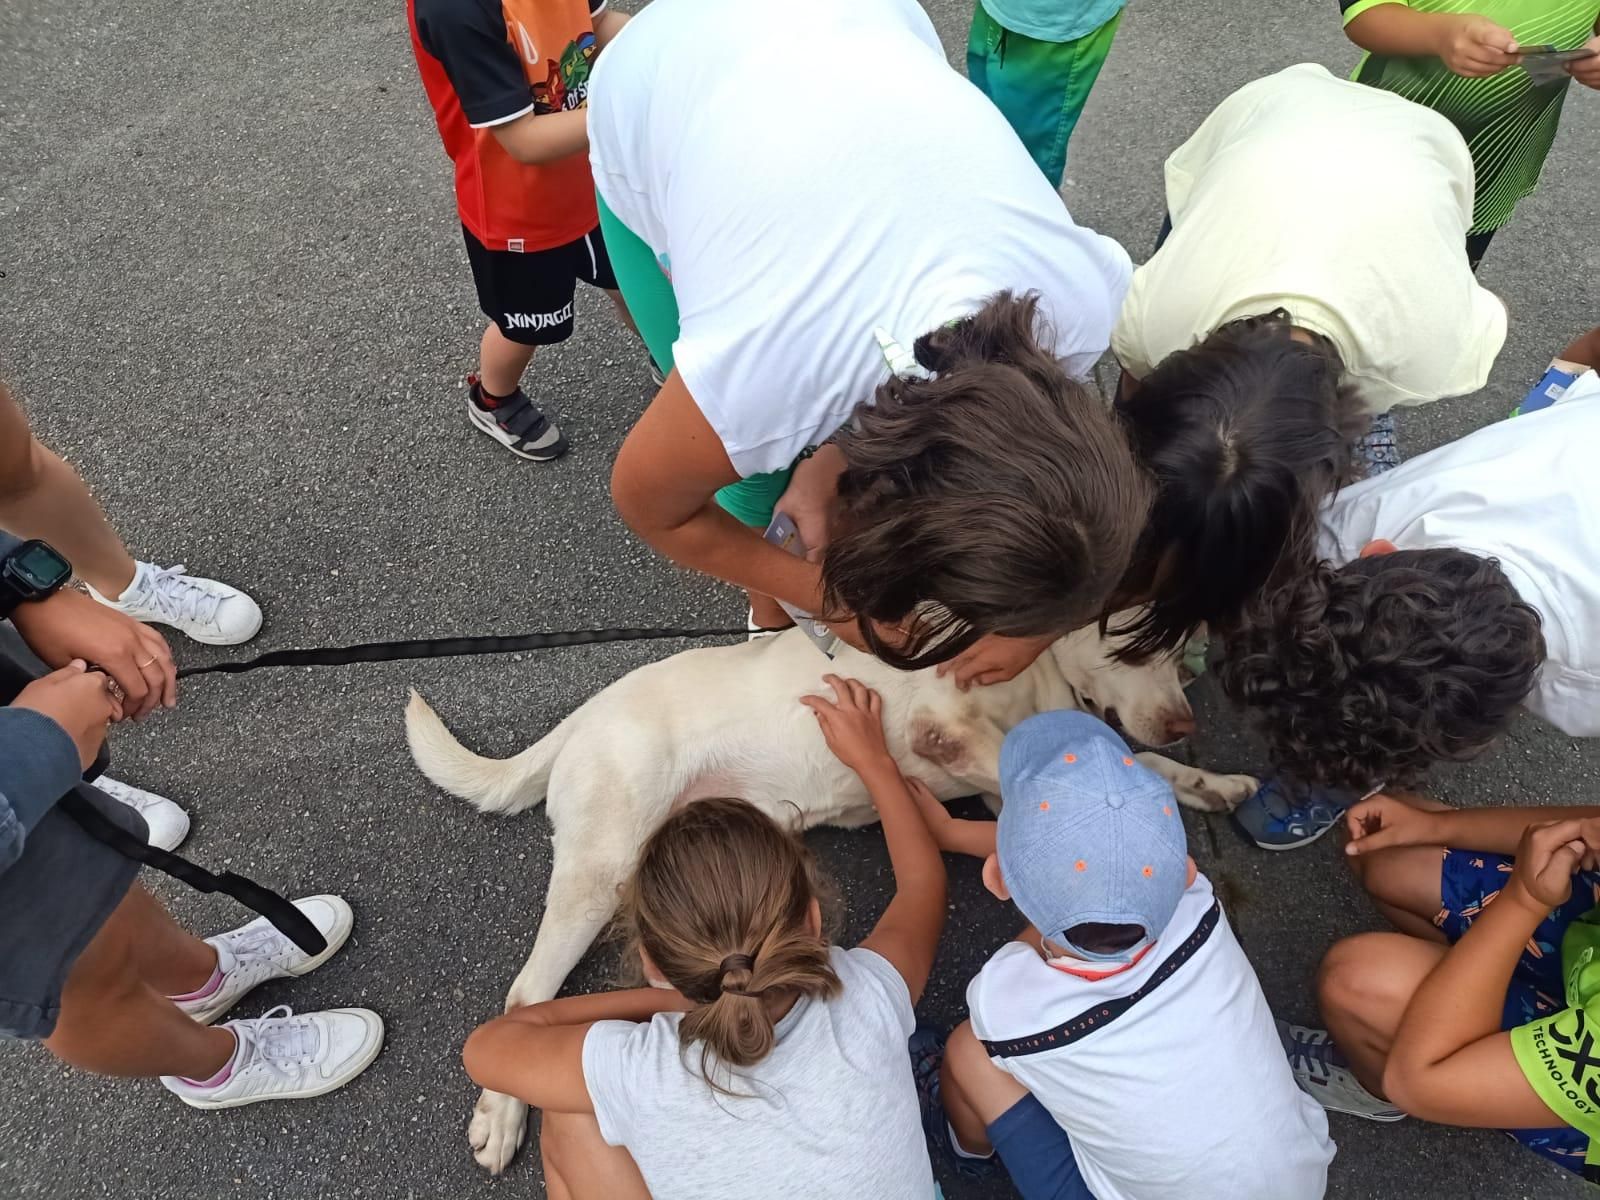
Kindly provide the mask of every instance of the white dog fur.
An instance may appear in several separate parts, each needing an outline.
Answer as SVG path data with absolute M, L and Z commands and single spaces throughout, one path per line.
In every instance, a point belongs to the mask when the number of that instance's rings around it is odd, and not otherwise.
M 633 671 L 591 698 L 537 743 L 510 759 L 490 760 L 466 750 L 415 692 L 406 713 L 408 741 L 419 768 L 437 786 L 492 814 L 520 813 L 544 801 L 553 829 L 554 862 L 543 915 L 531 955 L 508 992 L 506 1009 L 549 1000 L 616 911 L 618 888 L 630 872 L 643 842 L 676 806 L 710 796 L 741 796 L 785 824 L 861 826 L 877 819 L 867 793 L 856 776 L 833 757 L 801 695 L 828 692 L 820 677 L 828 671 L 860 679 L 882 695 L 888 747 L 906 775 L 923 781 L 942 801 L 981 792 L 995 805 L 999 750 L 1005 732 L 1032 713 L 1070 707 L 1120 721 L 1133 740 L 1165 746 L 1193 731 L 1194 723 L 1174 659 L 1137 666 L 1115 662 L 1110 645 L 1090 627 L 1063 638 L 1016 680 L 963 693 L 933 670 L 904 673 L 844 646 L 832 664 L 798 631 L 740 644 L 689 650 Z M 477 1162 L 496 1174 L 509 1163 L 526 1135 L 526 1106 L 510 1097 L 484 1091 L 468 1130 Z M 1149 753 L 1139 758 L 1170 781 L 1184 804 L 1208 811 L 1231 809 L 1256 789 L 1249 776 L 1219 776 Z

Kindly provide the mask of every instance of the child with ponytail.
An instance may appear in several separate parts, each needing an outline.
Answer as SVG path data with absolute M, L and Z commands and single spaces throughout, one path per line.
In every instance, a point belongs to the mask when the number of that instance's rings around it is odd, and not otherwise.
M 885 748 L 879 697 L 857 681 L 827 676 L 836 698 L 806 697 L 833 752 L 863 779 L 881 816 L 897 890 L 869 937 L 854 950 L 831 945 L 823 935 L 817 867 L 800 839 L 754 805 L 734 798 L 699 801 L 677 811 L 645 842 L 635 873 L 623 890 L 620 921 L 633 940 L 650 987 L 554 1000 L 513 1011 L 479 1028 L 466 1043 L 464 1062 L 474 1081 L 542 1109 L 541 1150 L 550 1200 L 730 1200 L 802 1190 L 815 1200 L 923 1200 L 938 1195 L 924 1142 L 908 1050 L 916 1003 L 928 978 L 945 916 L 946 872 L 911 789 Z

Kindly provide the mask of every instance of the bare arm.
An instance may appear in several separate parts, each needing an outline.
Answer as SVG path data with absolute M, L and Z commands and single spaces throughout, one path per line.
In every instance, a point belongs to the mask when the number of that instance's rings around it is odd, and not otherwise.
M 538 164 L 551 162 L 588 151 L 587 109 L 580 108 L 543 114 L 531 113 L 492 127 L 491 131 L 500 144 L 513 159 L 528 164 Z
M 640 538 L 678 564 L 764 594 L 783 599 L 807 612 L 818 612 L 821 606 L 821 568 L 764 541 L 759 533 L 739 523 L 714 503 L 715 491 L 740 479 L 720 441 L 675 370 L 624 441 L 612 470 L 611 491 L 619 515 Z
M 1345 25 L 1345 34 L 1357 45 L 1376 54 L 1401 57 L 1438 57 L 1454 73 L 1469 77 L 1489 76 L 1520 62 L 1517 43 L 1508 30 L 1482 16 L 1463 13 L 1431 13 L 1414 10 L 1401 3 L 1384 3 L 1365 11 Z
M 940 851 L 985 859 L 996 852 L 997 825 L 994 821 L 960 819 L 952 816 L 941 802 L 920 781 L 908 780 L 920 814 Z
M 598 47 L 603 50 L 629 20 L 629 15 L 608 6 L 606 10 L 593 22 Z
M 1592 368 L 1600 368 L 1600 327 L 1596 327 L 1572 342 L 1559 356 L 1560 360 Z
M 830 749 L 863 780 L 880 817 L 896 885 L 895 894 L 869 936 L 861 944 L 888 960 L 906 981 L 913 1006 L 919 1000 L 931 972 L 946 913 L 947 878 L 939 849 L 919 813 L 911 789 L 887 750 L 883 735 L 880 697 L 858 681 L 830 675 L 823 677 L 836 693 L 836 704 L 816 695 L 801 698 L 816 715 Z
M 1421 797 L 1404 793 L 1379 793 L 1354 804 L 1345 815 L 1350 838 L 1345 852 L 1354 857 L 1403 846 L 1442 846 L 1514 856 L 1529 826 L 1557 820 L 1600 818 L 1600 806 L 1452 809 Z
M 582 1070 L 582 1047 L 591 1024 L 607 1020 L 643 1022 L 662 1012 L 689 1011 L 692 1006 L 675 990 L 644 988 L 565 998 L 516 1009 L 479 1027 L 468 1039 L 462 1054 L 468 1075 L 482 1087 L 515 1097 L 535 1107 L 561 1112 L 590 1113 L 593 1109 Z
M 1486 906 L 1463 938 L 1444 955 L 1413 996 L 1400 1025 L 1384 1073 L 1384 1089 L 1392 1101 L 1413 1115 L 1437 1122 L 1476 1127 L 1529 1128 L 1562 1124 L 1535 1092 L 1516 1063 L 1509 1036 L 1500 1029 L 1505 996 L 1517 960 L 1533 932 L 1554 907 L 1570 895 L 1572 873 L 1600 844 L 1600 821 L 1567 820 L 1529 829 L 1518 849 L 1516 872 L 1493 905 Z

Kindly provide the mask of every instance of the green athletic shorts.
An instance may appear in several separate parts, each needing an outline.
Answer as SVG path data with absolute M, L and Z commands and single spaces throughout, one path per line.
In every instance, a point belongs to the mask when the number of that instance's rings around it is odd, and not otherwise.
M 670 372 L 674 365 L 673 348 L 679 334 L 679 313 L 671 283 L 649 246 L 628 228 L 611 212 L 601 197 L 598 204 L 602 233 L 620 290 L 647 349 L 663 371 Z M 763 531 L 770 524 L 776 505 L 786 489 L 794 471 L 792 467 L 750 476 L 720 489 L 715 496 L 718 505 L 742 523 Z

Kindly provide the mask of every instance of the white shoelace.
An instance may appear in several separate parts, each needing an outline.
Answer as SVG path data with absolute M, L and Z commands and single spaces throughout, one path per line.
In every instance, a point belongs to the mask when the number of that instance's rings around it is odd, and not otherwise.
M 208 623 L 214 622 L 218 608 L 225 596 L 206 584 L 210 581 L 201 581 L 185 575 L 186 565 L 181 563 L 167 568 L 158 568 L 151 565 L 144 577 L 139 598 L 146 599 L 165 615 L 182 620 L 195 620 Z
M 296 1017 L 289 1005 L 280 1005 L 257 1018 L 235 1021 L 232 1025 L 241 1047 L 238 1070 L 242 1070 L 258 1062 L 283 1078 L 294 1078 L 296 1068 L 306 1065 L 302 1060 L 315 1058 L 319 1048 L 319 1034 L 309 1017 Z

